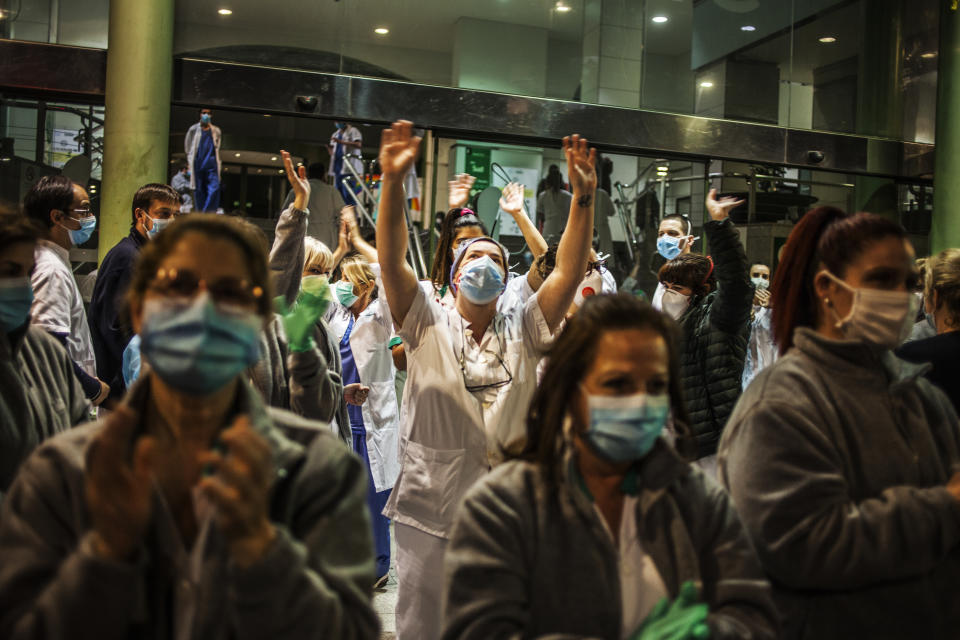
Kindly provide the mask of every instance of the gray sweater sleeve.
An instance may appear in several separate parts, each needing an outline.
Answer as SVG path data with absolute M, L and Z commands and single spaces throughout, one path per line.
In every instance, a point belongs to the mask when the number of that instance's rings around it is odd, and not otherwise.
M 307 230 L 308 213 L 293 208 L 292 203 L 281 214 L 278 220 L 274 241 L 269 258 L 269 266 L 272 273 L 275 295 L 284 297 L 288 305 L 292 305 L 298 295 L 305 259 L 305 249 L 304 240 Z
M 289 532 L 279 526 L 275 542 L 261 561 L 245 570 L 230 565 L 228 576 L 231 601 L 231 626 L 237 640 L 324 638 L 343 640 L 374 639 L 378 637 L 379 621 L 370 603 L 374 572 L 370 523 L 366 502 L 367 490 L 366 472 L 360 459 L 346 451 L 342 445 L 322 435 L 314 439 L 294 489 L 293 518 Z M 311 473 L 309 469 L 325 469 L 323 474 Z
M 757 404 L 736 423 L 731 422 L 721 452 L 721 475 L 753 540 L 764 568 L 773 579 L 789 587 L 845 590 L 922 575 L 933 569 L 960 541 L 960 504 L 942 487 L 893 486 L 872 497 L 857 501 L 849 495 L 844 466 L 822 431 L 807 416 L 782 403 L 766 401 Z

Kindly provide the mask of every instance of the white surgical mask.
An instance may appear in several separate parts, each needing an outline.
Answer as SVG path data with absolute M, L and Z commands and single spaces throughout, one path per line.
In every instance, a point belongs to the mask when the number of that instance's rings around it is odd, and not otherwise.
M 836 326 L 847 339 L 859 341 L 887 349 L 892 349 L 900 345 L 908 336 L 918 308 L 917 298 L 911 292 L 878 290 L 865 288 L 854 288 L 827 270 L 820 271 L 835 282 L 853 293 L 853 302 L 850 310 L 846 317 L 837 319 Z
M 672 289 L 666 289 L 661 301 L 661 310 L 676 321 L 685 313 L 690 303 L 690 297 Z

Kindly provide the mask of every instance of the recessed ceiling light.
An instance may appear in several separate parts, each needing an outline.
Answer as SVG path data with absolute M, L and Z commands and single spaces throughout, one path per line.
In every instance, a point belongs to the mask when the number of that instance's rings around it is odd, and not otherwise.
M 669 168 L 668 166 L 659 166 L 657 169 L 658 171 L 662 172 L 666 172 L 670 169 Z
M 271 161 L 277 161 L 278 159 L 278 157 L 277 156 L 273 156 L 272 158 L 271 156 Z
M 741 31 L 749 32 L 752 32 L 756 30 L 756 27 L 752 25 L 744 25 L 740 27 Z
M 218 9 L 218 13 L 223 16 L 227 16 L 232 15 L 233 11 L 230 9 L 224 8 Z
M 824 36 L 819 38 L 819 42 L 828 44 L 831 43 L 835 43 L 837 40 L 837 38 L 833 36 Z
M 655 23 L 665 23 L 670 19 L 666 16 L 659 15 L 653 17 L 652 20 Z
M 280 174 L 283 174 L 284 172 L 283 168 L 282 170 L 281 168 L 279 171 Z
M 927 59 L 931 59 L 936 57 L 938 53 L 934 52 L 928 52 L 921 54 L 921 58 Z
M 385 35 L 389 33 L 389 29 L 384 27 L 379 27 L 374 30 L 376 34 L 381 35 Z
M 241 157 L 241 153 L 235 153 L 235 157 Z
M 572 10 L 572 7 L 561 2 L 557 2 L 554 9 L 558 12 L 566 13 Z
M 714 83 L 711 81 L 702 81 L 699 86 L 703 88 L 710 88 L 714 86 Z

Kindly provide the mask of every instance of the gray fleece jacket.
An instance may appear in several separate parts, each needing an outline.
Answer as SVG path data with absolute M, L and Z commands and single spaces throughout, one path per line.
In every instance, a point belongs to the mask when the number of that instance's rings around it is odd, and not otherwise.
M 572 475 L 573 457 L 568 455 L 564 480 L 557 487 L 550 483 L 539 465 L 515 460 L 499 466 L 473 486 L 459 510 L 446 553 L 446 590 L 443 639 L 448 640 L 517 640 L 530 638 L 557 640 L 596 638 L 620 640 L 622 615 L 618 555 L 589 498 Z M 682 461 L 662 439 L 638 465 L 637 526 L 643 549 L 650 555 L 672 599 L 685 581 L 695 581 L 710 609 L 708 620 L 712 640 L 776 638 L 777 626 L 770 590 L 744 530 L 724 491 L 698 471 Z
M 102 422 L 81 426 L 48 440 L 25 462 L 0 510 L 0 638 L 7 640 L 166 640 L 170 639 L 237 640 L 328 638 L 348 640 L 377 638 L 379 623 L 369 601 L 374 569 L 370 522 L 366 505 L 367 475 L 362 462 L 322 425 L 279 410 L 265 409 L 256 392 L 244 383 L 238 394 L 234 413 L 248 415 L 253 426 L 271 445 L 275 470 L 269 508 L 278 535 L 263 559 L 243 570 L 230 562 L 225 539 L 214 524 L 187 566 L 165 546 L 159 497 L 155 498 L 153 516 L 135 562 L 112 562 L 97 557 L 90 548 L 91 525 L 84 501 L 85 461 L 90 444 L 102 427 Z M 133 386 L 124 401 L 138 414 L 145 406 L 151 377 L 145 376 Z M 187 633 L 175 631 L 183 622 L 183 603 L 194 612 Z
M 920 376 L 925 369 L 855 342 L 830 340 L 803 327 L 795 333 L 795 348 L 757 377 L 740 400 L 726 428 L 719 451 L 720 476 L 729 490 L 773 585 L 787 638 L 829 639 L 834 638 L 957 638 L 960 628 L 960 503 L 943 488 L 960 461 L 960 431 L 956 414 L 945 395 Z

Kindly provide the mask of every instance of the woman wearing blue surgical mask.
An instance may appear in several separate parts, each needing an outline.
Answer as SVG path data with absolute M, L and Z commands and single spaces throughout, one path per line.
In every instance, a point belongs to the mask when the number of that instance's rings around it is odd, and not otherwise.
M 398 580 L 397 631 L 399 640 L 435 640 L 440 634 L 444 550 L 453 518 L 467 488 L 503 459 L 504 450 L 520 450 L 526 437 L 521 418 L 536 387 L 536 365 L 552 343 L 585 273 L 589 255 L 596 183 L 595 154 L 578 135 L 563 140 L 574 196 L 568 223 L 557 252 L 556 267 L 526 304 L 501 309 L 497 303 L 506 286 L 507 251 L 491 237 L 462 242 L 451 264 L 448 277 L 454 300 L 453 308 L 441 305 L 421 287 L 406 260 L 406 239 L 401 182 L 418 154 L 420 139 L 412 134 L 412 124 L 401 120 L 382 133 L 380 159 L 383 177 L 376 241 L 384 293 L 405 349 L 408 372 L 400 434 L 400 473 L 384 512 L 394 521 Z
M 960 425 L 948 398 L 921 376 L 926 368 L 900 360 L 891 353 L 907 334 L 916 314 L 914 253 L 903 228 L 889 219 L 868 213 L 849 215 L 830 206 L 806 212 L 789 236 L 772 286 L 773 336 L 782 354 L 777 363 L 760 373 L 741 398 L 728 422 L 719 450 L 720 477 L 729 490 L 774 587 L 787 638 L 954 638 L 960 619 Z
M 373 567 L 362 463 L 338 444 L 326 426 L 265 408 L 243 373 L 258 356 L 258 335 L 271 313 L 267 258 L 257 241 L 232 220 L 214 216 L 189 216 L 175 222 L 144 248 L 131 282 L 131 322 L 141 337 L 145 370 L 117 409 L 101 422 L 54 437 L 26 461 L 4 502 L 0 528 L 0 637 L 43 636 L 49 629 L 79 629 L 96 638 L 201 636 L 214 637 L 302 638 L 317 635 L 334 638 L 372 638 L 379 624 L 369 602 Z
M 554 347 L 542 381 L 527 413 L 527 446 L 521 454 L 474 485 L 459 512 L 447 552 L 446 603 L 443 638 L 462 640 L 523 637 L 606 638 L 775 638 L 777 625 L 769 587 L 727 495 L 681 457 L 665 436 L 669 421 L 678 435 L 677 449 L 691 449 L 694 444 L 688 432 L 677 358 L 677 330 L 672 321 L 630 295 L 602 295 L 589 298 L 569 322 Z
M 348 405 L 353 450 L 364 459 L 368 469 L 368 503 L 371 513 L 377 566 L 375 587 L 380 587 L 386 582 L 391 561 L 389 519 L 382 513 L 399 473 L 399 409 L 395 385 L 396 373 L 390 342 L 394 334 L 390 310 L 380 293 L 378 256 L 376 250 L 360 236 L 352 210 L 346 212 L 343 223 L 350 247 L 359 253 L 346 257 L 340 264 L 342 279 L 333 285 L 335 303 L 327 322 L 339 342 L 344 384 L 361 384 L 360 393 L 365 402 L 360 406 Z
M 31 326 L 29 315 L 33 298 L 30 275 L 34 267 L 34 252 L 38 237 L 36 228 L 22 215 L 0 210 L 0 495 L 6 492 L 21 462 L 40 442 L 85 420 L 87 416 L 89 405 L 74 375 L 71 361 L 62 346 L 42 329 Z

